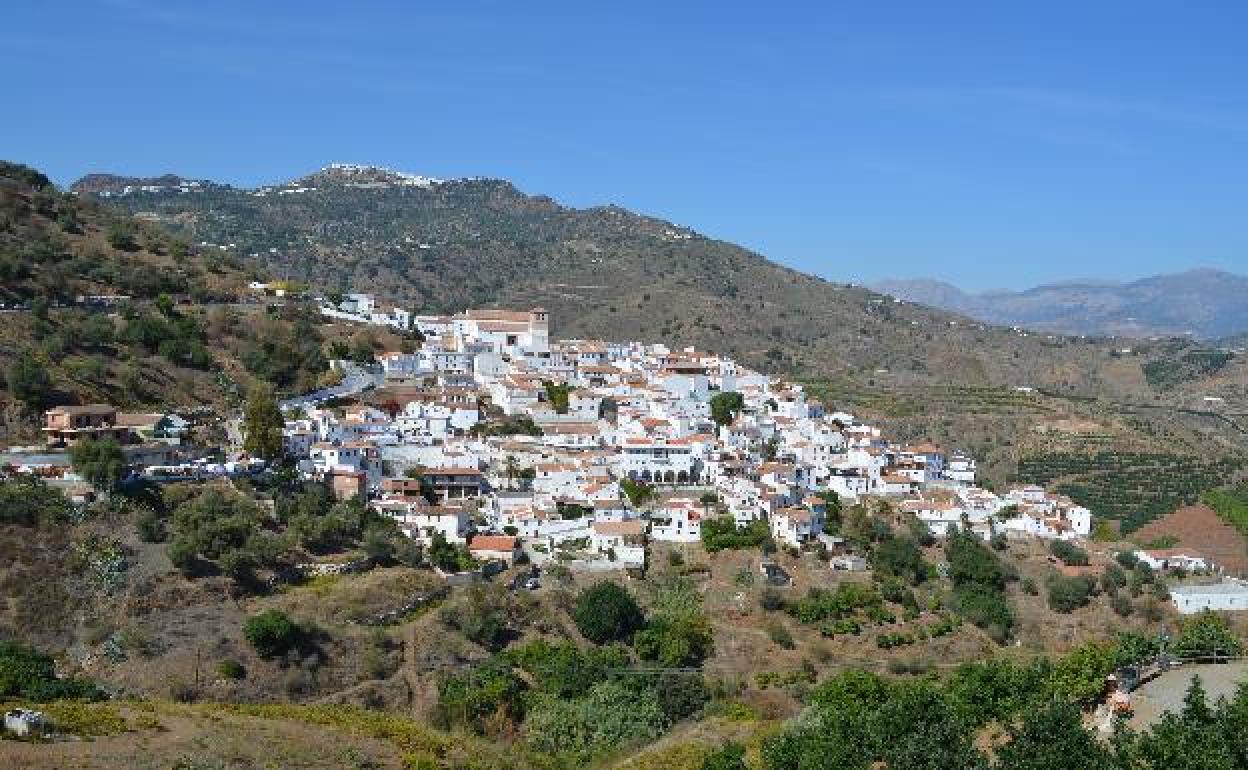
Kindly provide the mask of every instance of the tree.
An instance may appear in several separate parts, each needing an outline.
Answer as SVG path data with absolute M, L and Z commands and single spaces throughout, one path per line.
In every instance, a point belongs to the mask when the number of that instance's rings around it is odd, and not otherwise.
M 1116 653 L 1113 644 L 1101 642 L 1087 642 L 1057 661 L 1050 677 L 1050 687 L 1053 693 L 1080 706 L 1092 703 L 1104 692 L 1105 678 L 1115 669 Z
M 652 486 L 642 481 L 637 481 L 626 477 L 620 480 L 620 487 L 631 505 L 635 508 L 642 506 L 658 497 L 657 490 Z
M 712 396 L 709 402 L 712 420 L 719 426 L 727 426 L 733 422 L 744 406 L 744 398 L 742 394 L 734 391 L 723 391 Z
M 114 439 L 107 438 L 98 440 L 94 439 L 83 439 L 71 446 L 69 454 L 74 470 L 98 489 L 113 490 L 126 474 L 126 459 L 120 447 Z
M 496 657 L 461 674 L 452 674 L 443 679 L 439 687 L 439 707 L 447 721 L 465 724 L 479 732 L 486 732 L 488 726 L 518 721 L 524 714 L 525 707 L 524 698 L 525 684 L 502 658 Z
M 468 639 L 490 650 L 500 650 L 509 638 L 509 600 L 506 592 L 497 586 L 474 584 L 466 591 L 462 600 L 446 606 L 440 611 L 439 618 L 445 626 L 460 631 Z
M 1083 726 L 1078 708 L 1070 703 L 1057 701 L 1029 714 L 1009 730 L 1009 741 L 996 749 L 997 762 L 994 770 L 1102 770 L 1113 766 L 1112 757 L 1103 744 Z
M 570 399 L 572 385 L 556 383 L 550 380 L 544 380 L 543 385 L 548 401 L 558 414 L 565 414 L 569 411 Z
M 999 643 L 1008 639 L 1014 624 L 1014 615 L 1004 591 L 1007 575 L 996 554 L 971 532 L 959 531 L 948 534 L 944 550 L 949 564 L 949 575 L 954 584 L 955 607 L 963 617 L 985 630 Z
M 913 584 L 921 583 L 926 576 L 926 567 L 917 543 L 908 536 L 886 538 L 871 555 L 872 566 L 878 574 L 898 576 Z
M 134 236 L 133 226 L 126 222 L 117 221 L 109 224 L 106 229 L 106 238 L 109 245 L 116 249 L 129 252 L 138 250 L 139 246 Z
M 691 717 L 699 713 L 710 699 L 710 693 L 701 674 L 692 672 L 666 672 L 661 674 L 655 684 L 655 690 L 661 709 L 670 721 L 675 722 Z
M 187 576 L 193 573 L 198 562 L 198 553 L 194 542 L 188 537 L 178 537 L 171 542 L 167 548 L 167 553 L 173 566 Z
M 41 411 L 48 406 L 52 395 L 51 380 L 43 360 L 30 351 L 23 351 L 14 361 L 6 375 L 8 387 L 14 398 L 33 411 Z
M 573 618 L 578 628 L 587 639 L 599 644 L 615 641 L 626 641 L 645 624 L 642 611 L 630 594 L 618 584 L 603 580 L 583 590 L 578 597 L 573 613 Z
M 1174 646 L 1174 653 L 1181 657 L 1235 656 L 1242 652 L 1242 645 L 1231 629 L 1225 618 L 1207 609 L 1182 623 L 1180 634 Z
M 284 420 L 271 388 L 266 385 L 258 384 L 251 389 L 245 406 L 242 427 L 244 435 L 244 449 L 250 454 L 270 462 L 281 458 L 284 453 L 284 442 L 283 438 Z
M 1050 575 L 1046 583 L 1048 591 L 1048 606 L 1056 612 L 1067 613 L 1087 605 L 1094 589 L 1094 583 L 1090 578 L 1083 576 L 1064 576 L 1055 572 Z
M 465 572 L 473 569 L 478 565 L 465 545 L 450 543 L 441 532 L 434 532 L 426 556 L 431 565 L 446 572 Z
M 268 658 L 282 655 L 297 646 L 302 641 L 303 631 L 283 611 L 270 609 L 249 617 L 244 624 L 244 636 L 261 657 Z
M 1052 540 L 1050 543 L 1050 552 L 1064 563 L 1071 566 L 1085 566 L 1089 564 L 1089 557 L 1087 552 L 1083 549 L 1067 541 L 1061 540 Z
M 519 466 L 516 458 L 512 455 L 508 454 L 505 458 L 504 463 L 504 470 L 506 477 L 508 490 L 514 489 L 514 480 L 519 471 Z
M 734 516 L 721 516 L 703 520 L 700 535 L 704 548 L 711 553 L 721 550 L 755 548 L 762 546 L 770 541 L 770 532 L 766 522 L 760 519 L 752 521 L 744 527 L 738 528 Z
M 392 563 L 395 559 L 397 551 L 393 533 L 381 527 L 375 526 L 366 531 L 363 541 L 362 547 L 365 553 L 373 563 L 384 565 Z
M 656 662 L 668 667 L 691 667 L 700 665 L 713 649 L 713 635 L 710 625 L 701 614 L 690 614 L 671 618 L 658 618 L 646 628 L 637 632 L 634 637 L 634 645 L 641 659 Z
M 422 498 L 431 505 L 438 503 L 438 495 L 432 483 L 426 476 L 424 467 L 417 465 L 408 468 L 405 472 L 406 477 L 419 482 L 419 492 Z
M 0 479 L 0 524 L 12 524 L 29 527 L 39 524 L 52 524 L 63 522 L 71 510 L 69 503 L 60 490 L 49 485 L 38 477 L 27 474 L 16 474 L 8 479 Z

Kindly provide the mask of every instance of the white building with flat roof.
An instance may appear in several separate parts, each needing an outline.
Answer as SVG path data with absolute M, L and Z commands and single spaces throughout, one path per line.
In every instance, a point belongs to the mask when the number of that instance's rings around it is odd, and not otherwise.
M 1207 609 L 1214 611 L 1237 611 L 1248 610 L 1248 582 L 1228 578 L 1218 583 L 1210 584 L 1193 584 L 1176 586 L 1170 590 L 1170 599 L 1180 614 L 1194 614 Z

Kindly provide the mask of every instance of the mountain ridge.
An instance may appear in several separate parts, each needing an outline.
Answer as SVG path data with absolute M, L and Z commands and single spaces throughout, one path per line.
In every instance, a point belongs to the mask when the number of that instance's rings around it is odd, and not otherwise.
M 1018 291 L 998 290 L 969 293 L 951 283 L 929 278 L 872 282 L 871 288 L 901 299 L 964 314 L 987 322 L 1069 334 L 1129 336 L 1133 337 L 1188 336 L 1211 341 L 1248 332 L 1248 310 L 1239 299 L 1248 288 L 1248 277 L 1215 268 L 1201 267 L 1175 273 L 1154 275 L 1127 282 L 1076 280 L 1045 284 Z

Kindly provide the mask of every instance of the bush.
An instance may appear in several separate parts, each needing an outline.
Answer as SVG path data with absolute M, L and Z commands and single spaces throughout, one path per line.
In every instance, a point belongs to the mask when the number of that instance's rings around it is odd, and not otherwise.
M 497 587 L 474 584 L 465 593 L 461 600 L 445 607 L 440 612 L 439 617 L 444 625 L 459 631 L 472 641 L 490 650 L 498 650 L 504 646 L 511 634 L 509 627 L 510 623 L 509 598 L 506 592 Z
M 861 623 L 852 618 L 844 618 L 821 626 L 820 631 L 823 636 L 830 637 L 841 635 L 858 635 L 862 631 Z
M 660 707 L 668 719 L 673 723 L 696 715 L 701 712 L 710 699 L 710 694 L 700 673 L 664 672 L 657 680 L 654 688 Z
M 701 539 L 706 550 L 711 553 L 723 550 L 736 550 L 761 547 L 770 539 L 770 533 L 766 522 L 760 519 L 751 522 L 744 527 L 738 528 L 733 516 L 723 516 L 704 520 L 701 527 Z
M 29 527 L 39 524 L 53 524 L 65 521 L 71 510 L 69 503 L 61 492 L 37 477 L 26 474 L 16 474 L 13 478 L 0 479 L 0 524 L 12 524 Z
M 224 679 L 233 680 L 240 680 L 246 678 L 246 669 L 239 661 L 232 659 L 225 659 L 218 664 L 217 669 L 219 676 Z
M 252 616 L 244 622 L 244 635 L 260 657 L 269 658 L 282 655 L 298 646 L 302 640 L 303 632 L 285 613 L 275 609 L 270 609 Z
M 998 642 L 1003 642 L 1008 638 L 1015 621 L 1013 610 L 1003 592 L 988 586 L 974 583 L 956 587 L 954 593 L 954 607 L 963 618 L 986 631 Z
M 6 373 L 8 389 L 14 398 L 24 404 L 28 409 L 37 412 L 47 408 L 54 393 L 50 376 L 42 358 L 29 352 L 22 352 L 16 358 Z
M 92 683 L 79 680 L 58 678 L 52 657 L 27 646 L 0 640 L 0 699 L 13 697 L 42 702 L 65 699 L 79 699 L 98 700 L 104 696 Z
M 879 544 L 871 555 L 872 567 L 877 574 L 899 577 L 913 584 L 923 582 L 927 572 L 917 541 L 905 536 L 887 538 Z
M 430 564 L 446 572 L 463 572 L 475 569 L 478 565 L 465 544 L 453 544 L 448 542 L 443 534 L 439 532 L 434 534 L 427 552 L 426 557 Z
M 781 623 L 774 620 L 768 623 L 765 630 L 772 642 L 783 649 L 790 650 L 795 648 L 795 643 L 791 632 Z
M 700 770 L 748 770 L 748 766 L 745 762 L 745 752 L 744 747 L 736 743 L 726 743 L 707 755 L 700 766 Z
M 882 609 L 883 600 L 876 588 L 872 585 L 859 583 L 842 583 L 832 592 L 812 588 L 805 597 L 787 605 L 786 610 L 802 623 L 811 625 L 844 618 L 863 612 L 869 613 L 873 610 Z
M 165 541 L 168 535 L 164 520 L 158 513 L 152 510 L 148 510 L 141 514 L 136 522 L 136 529 L 140 539 L 147 543 L 161 543 Z
M 1084 606 L 1088 604 L 1094 590 L 1094 584 L 1092 580 L 1083 576 L 1077 576 L 1069 577 L 1054 573 L 1047 579 L 1048 599 L 1048 606 L 1056 612 L 1067 613 Z
M 1127 617 L 1131 615 L 1133 610 L 1133 606 L 1130 599 L 1126 596 L 1122 594 L 1116 594 L 1110 601 L 1110 605 L 1114 612 L 1121 617 Z
M 945 551 L 949 564 L 949 574 L 954 584 L 955 607 L 964 618 L 984 629 L 999 643 L 1008 639 L 1014 624 L 1014 613 L 1004 592 L 1005 584 L 1011 575 L 1001 564 L 997 556 L 971 532 L 954 532 L 946 540 Z
M 897 647 L 909 645 L 915 643 L 915 638 L 913 634 L 902 632 L 887 632 L 878 635 L 876 639 L 877 647 L 884 649 L 889 649 Z
M 615 641 L 628 641 L 644 623 L 642 611 L 629 593 L 616 583 L 604 580 L 596 583 L 580 593 L 573 611 L 573 618 L 582 635 L 589 640 L 599 644 Z
M 453 674 L 444 678 L 439 688 L 439 706 L 446 722 L 468 725 L 478 732 L 485 732 L 488 725 L 498 725 L 521 720 L 525 710 L 523 696 L 525 684 L 504 660 L 494 658 L 462 674 Z
M 646 628 L 634 634 L 634 645 L 640 658 L 649 661 L 656 661 L 667 667 L 690 667 L 700 665 L 713 649 L 713 635 L 710 625 L 701 614 L 689 614 L 672 617 L 661 617 L 655 620 Z
M 594 685 L 585 696 L 574 701 L 545 700 L 533 708 L 526 723 L 526 734 L 529 745 L 537 751 L 551 756 L 564 758 L 571 766 L 586 766 L 595 758 L 605 755 L 621 747 L 653 741 L 670 725 L 653 692 L 646 690 L 636 690 L 622 683 L 609 680 Z
M 1049 548 L 1050 552 L 1065 564 L 1071 566 L 1087 566 L 1089 563 L 1088 553 L 1083 549 L 1067 541 L 1061 540 L 1051 540 Z

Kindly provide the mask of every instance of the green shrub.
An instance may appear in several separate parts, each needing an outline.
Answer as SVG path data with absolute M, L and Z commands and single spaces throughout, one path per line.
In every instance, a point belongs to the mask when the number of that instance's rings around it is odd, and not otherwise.
M 488 725 L 503 722 L 519 722 L 525 714 L 524 694 L 526 686 L 505 660 L 494 658 L 461 674 L 452 674 L 445 677 L 439 687 L 439 704 L 443 717 L 448 723 L 465 725 L 479 732 L 485 732 Z
M 603 580 L 583 590 L 578 597 L 572 614 L 577 627 L 585 638 L 599 644 L 615 641 L 627 641 L 645 624 L 642 611 L 628 591 L 614 582 Z
M 270 609 L 249 617 L 244 624 L 244 636 L 261 657 L 269 658 L 282 655 L 298 646 L 303 638 L 303 630 L 280 610 Z
M 882 609 L 883 599 L 875 586 L 863 583 L 842 583 L 833 592 L 815 588 L 810 589 L 807 596 L 789 603 L 785 608 L 790 614 L 804 624 L 815 625 L 831 620 L 838 620 L 862 612 Z
M 12 642 L 0 641 L 0 698 L 18 697 L 36 702 L 66 699 L 99 700 L 104 694 L 92 683 L 80 680 L 57 678 L 55 662 L 52 657 L 27 646 Z
M 795 642 L 791 632 L 782 623 L 773 620 L 766 625 L 765 629 L 771 641 L 781 648 L 788 650 L 794 649 Z
M 1084 606 L 1088 604 L 1095 588 L 1095 584 L 1090 578 L 1083 576 L 1076 576 L 1068 577 L 1054 572 L 1047 580 L 1048 600 L 1048 606 L 1056 612 L 1067 613 Z
M 738 528 L 735 520 L 731 515 L 705 519 L 701 526 L 701 539 L 706 550 L 711 553 L 723 550 L 737 550 L 761 547 L 770 540 L 770 533 L 766 522 L 760 519 L 751 522 L 744 527 Z
M 1087 552 L 1083 549 L 1067 541 L 1061 540 L 1051 540 L 1049 547 L 1050 552 L 1064 563 L 1071 566 L 1087 566 L 1089 563 L 1089 558 Z

